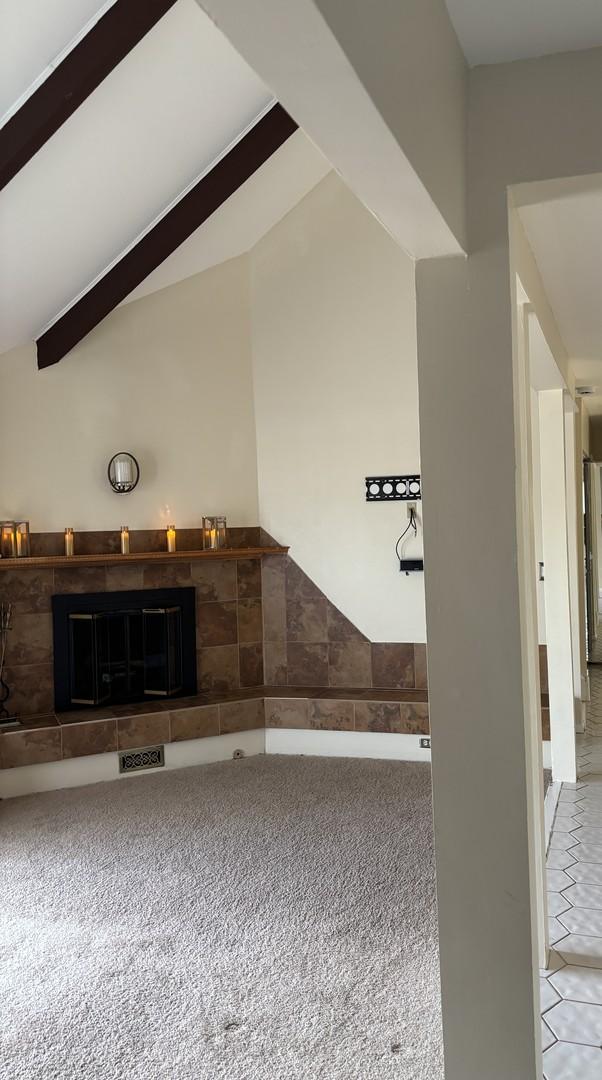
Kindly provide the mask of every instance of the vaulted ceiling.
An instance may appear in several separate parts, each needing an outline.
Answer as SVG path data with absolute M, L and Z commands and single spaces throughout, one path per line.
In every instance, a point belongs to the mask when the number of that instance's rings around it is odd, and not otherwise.
M 36 94 L 62 84 L 63 98 L 51 103 L 51 118 L 37 116 L 40 128 L 4 175 L 10 178 L 0 195 L 0 352 L 39 338 L 65 316 L 164 216 L 275 104 L 268 90 L 194 0 L 140 0 L 135 9 L 140 33 L 125 25 L 122 56 L 118 48 L 76 93 L 59 76 L 74 68 L 74 57 L 111 19 L 117 25 L 119 10 L 129 12 L 127 0 L 27 0 L 26 4 L 0 0 L 0 137 L 14 130 L 16 119 L 35 113 Z M 114 302 L 127 302 L 246 251 L 325 175 L 330 166 L 300 130 L 270 151 L 211 215 L 142 279 L 132 282 L 132 292 Z M 602 5 L 599 0 L 503 0 L 445 0 L 469 64 L 489 63 L 602 45 Z
M 193 0 L 176 0 L 144 35 L 6 185 L 0 198 L 0 352 L 37 338 L 139 240 L 160 217 L 220 161 L 275 103 L 269 91 Z M 138 288 L 133 295 L 140 296 L 246 250 L 323 177 L 330 167 L 300 131 L 296 133 L 248 180 L 222 205 L 213 218 L 225 217 L 221 231 L 211 217 Z M 61 61 L 109 9 L 115 15 L 119 1 L 100 6 L 98 0 L 28 0 L 27 18 L 15 0 L 0 0 L 0 22 L 4 56 L 0 56 L 0 107 L 6 124 Z

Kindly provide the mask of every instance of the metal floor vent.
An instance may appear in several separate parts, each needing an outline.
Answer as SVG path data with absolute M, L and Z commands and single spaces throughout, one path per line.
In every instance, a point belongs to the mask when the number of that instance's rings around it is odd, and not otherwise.
M 130 773 L 143 770 L 164 767 L 165 763 L 164 750 L 164 745 L 119 752 L 119 773 Z

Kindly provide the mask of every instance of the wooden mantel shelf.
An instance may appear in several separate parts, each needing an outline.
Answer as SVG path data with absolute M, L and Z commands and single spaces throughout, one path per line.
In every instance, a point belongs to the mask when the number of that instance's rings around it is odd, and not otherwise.
M 189 561 L 203 559 L 238 559 L 259 558 L 266 555 L 287 555 L 289 547 L 278 546 L 272 547 L 225 548 L 215 550 L 183 550 L 170 553 L 165 551 L 128 554 L 112 553 L 66 556 L 38 556 L 18 558 L 0 558 L 0 572 L 10 570 L 25 570 L 35 568 L 51 568 L 86 567 L 119 563 L 135 563 L 181 561 Z

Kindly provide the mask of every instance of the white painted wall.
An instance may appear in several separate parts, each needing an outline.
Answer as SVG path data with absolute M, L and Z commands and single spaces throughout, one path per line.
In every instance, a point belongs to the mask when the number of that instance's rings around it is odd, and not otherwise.
M 539 401 L 538 392 L 531 387 L 530 398 L 531 402 L 531 428 L 532 462 L 533 506 L 533 520 L 536 564 L 544 561 L 543 546 L 541 488 L 541 468 L 539 422 Z M 545 582 L 539 580 L 538 572 L 536 584 L 539 644 L 546 644 L 545 599 Z
M 394 544 L 408 522 L 404 504 L 366 504 L 365 475 L 420 470 L 419 454 L 414 265 L 332 172 L 259 242 L 250 253 L 117 309 L 58 365 L 39 373 L 32 346 L 0 355 L 0 515 L 29 518 L 33 531 L 115 529 L 125 522 L 132 528 L 197 525 L 203 513 L 224 511 L 233 525 L 262 524 L 275 538 L 291 546 L 293 557 L 345 614 L 373 640 L 425 640 L 423 574 L 400 575 Z M 114 451 L 130 449 L 141 463 L 141 483 L 127 498 L 114 495 L 106 480 L 106 465 Z M 404 555 L 422 555 L 422 534 L 404 545 Z
M 545 584 L 549 689 L 553 780 L 575 783 L 576 779 L 575 708 L 575 691 L 573 683 L 573 648 L 571 619 L 565 438 L 565 415 L 564 394 L 561 388 L 539 392 L 543 538 L 546 573 Z
M 403 504 L 366 504 L 364 479 L 367 475 L 419 471 L 419 456 L 414 266 L 334 174 L 329 175 L 251 252 L 251 298 L 261 524 L 278 540 L 291 545 L 291 556 L 371 640 L 425 640 L 423 574 L 399 575 L 394 543 L 408 522 Z M 407 547 L 406 554 L 422 554 L 421 532 Z
M 33 345 L 0 355 L 0 515 L 28 517 L 34 531 L 60 530 L 69 524 L 77 530 L 112 529 L 125 522 L 132 528 L 162 527 L 168 517 L 181 527 L 196 526 L 203 513 L 225 512 L 233 525 L 257 524 L 258 509 L 248 299 L 248 268 L 246 255 L 116 310 L 58 365 L 39 373 Z M 141 463 L 140 487 L 126 497 L 113 494 L 105 474 L 110 456 L 121 449 L 131 450 Z

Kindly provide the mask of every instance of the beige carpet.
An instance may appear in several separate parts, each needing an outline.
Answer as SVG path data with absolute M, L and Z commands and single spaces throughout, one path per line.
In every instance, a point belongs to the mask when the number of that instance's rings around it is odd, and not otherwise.
M 12 800 L 0 806 L 2 1080 L 406 1080 L 442 1080 L 442 1070 L 429 766 L 336 759 L 259 757 Z

